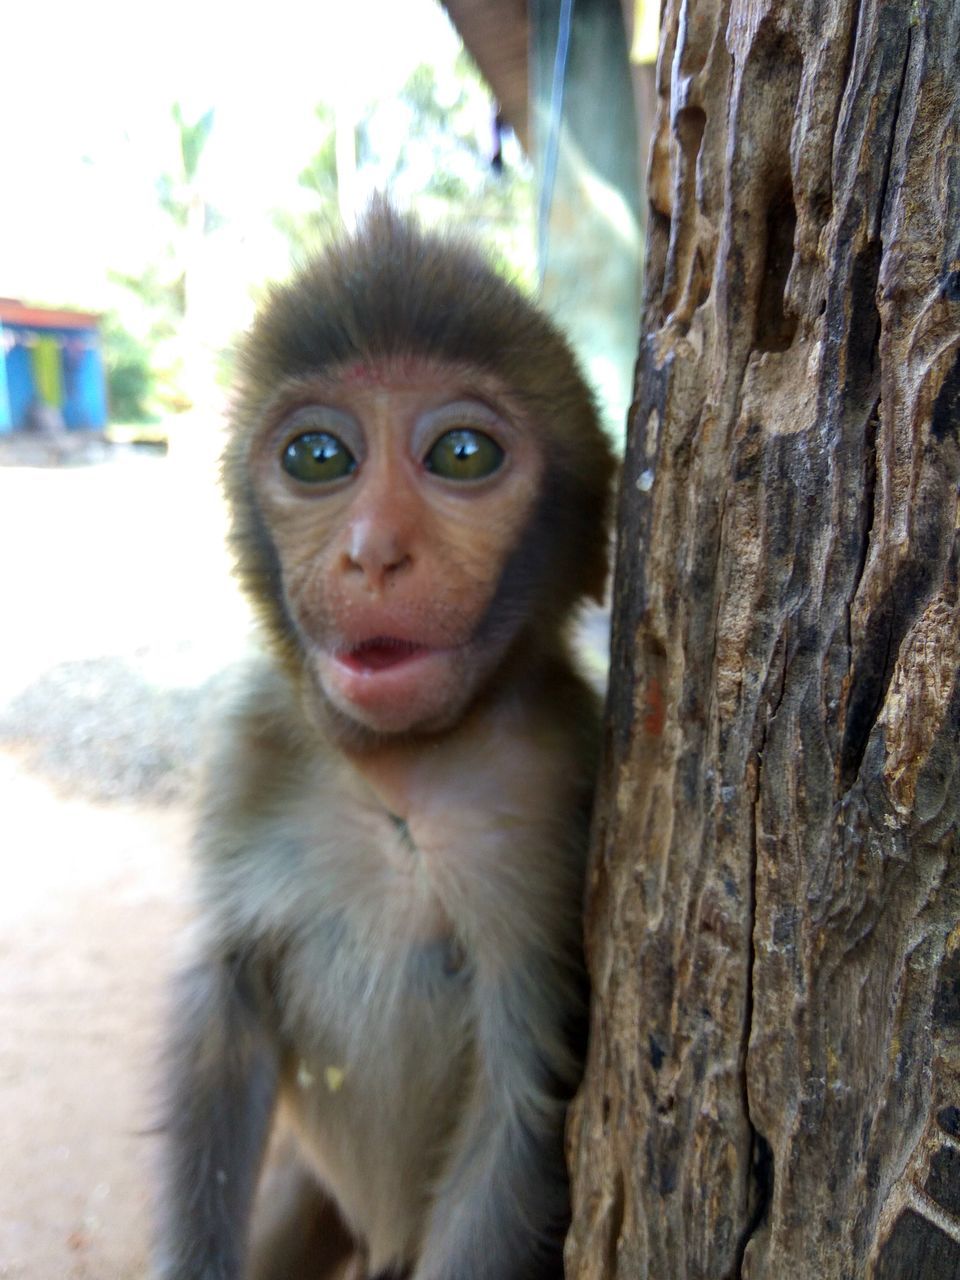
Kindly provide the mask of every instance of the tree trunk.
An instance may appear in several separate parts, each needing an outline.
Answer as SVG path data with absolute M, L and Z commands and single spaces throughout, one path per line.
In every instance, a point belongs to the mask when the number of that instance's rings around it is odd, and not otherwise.
M 960 1276 L 960 746 L 958 555 L 960 547 L 960 3 L 949 0 L 666 0 L 659 73 L 645 323 L 622 489 L 609 724 L 588 899 L 588 952 L 595 993 L 590 1059 L 571 1125 L 575 1218 L 567 1255 L 570 1279 L 929 1280 Z

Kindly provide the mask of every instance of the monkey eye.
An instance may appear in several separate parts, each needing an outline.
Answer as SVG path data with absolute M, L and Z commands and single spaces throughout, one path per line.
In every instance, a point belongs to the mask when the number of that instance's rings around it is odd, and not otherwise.
M 355 472 L 357 465 L 356 460 L 340 439 L 330 433 L 319 431 L 310 431 L 297 436 L 284 447 L 281 460 L 283 469 L 296 480 L 309 484 L 323 484 L 338 480 Z
M 469 482 L 486 478 L 500 468 L 504 458 L 504 451 L 489 435 L 471 428 L 457 428 L 443 434 L 433 445 L 426 457 L 424 465 L 428 471 L 444 479 Z

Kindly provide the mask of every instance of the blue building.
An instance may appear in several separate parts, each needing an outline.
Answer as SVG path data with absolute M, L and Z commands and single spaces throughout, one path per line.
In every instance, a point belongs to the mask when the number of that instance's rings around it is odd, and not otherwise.
M 101 429 L 107 425 L 106 381 L 99 332 L 100 318 L 96 314 L 27 306 L 14 300 L 0 298 L 0 435 L 26 428 L 40 406 L 59 413 L 67 429 Z

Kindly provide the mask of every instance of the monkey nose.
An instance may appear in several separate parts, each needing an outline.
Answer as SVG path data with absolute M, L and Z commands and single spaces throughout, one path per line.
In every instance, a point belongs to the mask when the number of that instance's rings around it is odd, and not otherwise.
M 413 565 L 412 557 L 406 549 L 397 531 L 369 521 L 361 521 L 351 529 L 349 543 L 342 554 L 342 569 L 349 575 L 361 575 L 366 583 L 377 590 L 381 589 L 401 572 Z

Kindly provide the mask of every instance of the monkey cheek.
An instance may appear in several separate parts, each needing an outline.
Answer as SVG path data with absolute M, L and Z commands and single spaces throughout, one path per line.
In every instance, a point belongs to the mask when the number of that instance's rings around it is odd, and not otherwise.
M 459 671 L 459 652 L 455 649 L 421 651 L 383 670 L 361 670 L 332 654 L 320 652 L 315 655 L 315 677 L 323 693 L 336 710 L 370 730 L 385 734 L 439 730 L 459 717 L 467 696 Z

